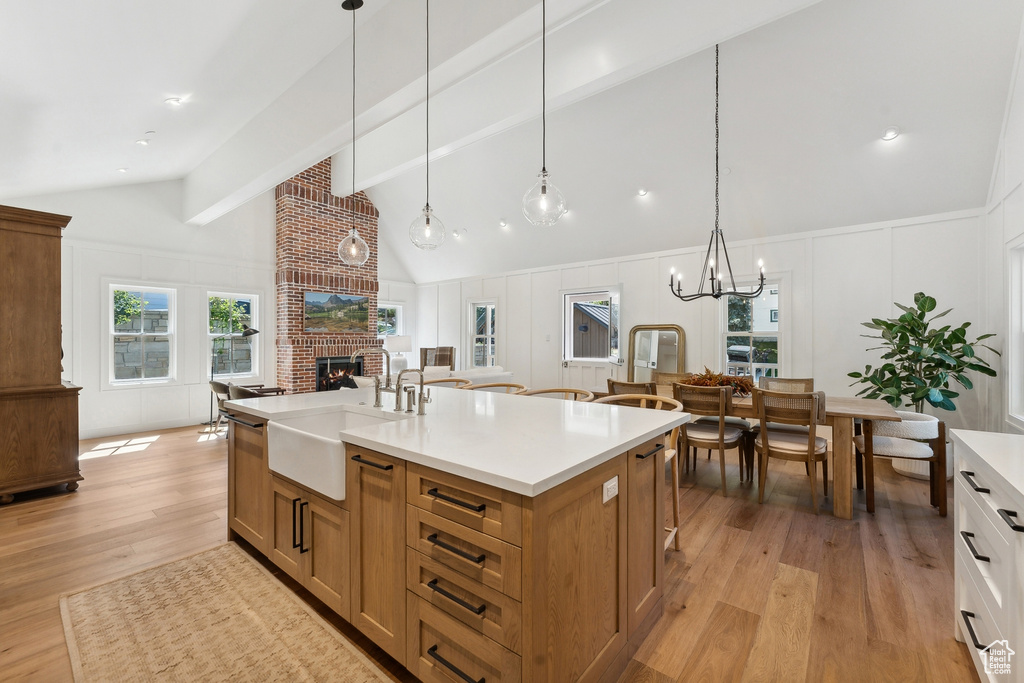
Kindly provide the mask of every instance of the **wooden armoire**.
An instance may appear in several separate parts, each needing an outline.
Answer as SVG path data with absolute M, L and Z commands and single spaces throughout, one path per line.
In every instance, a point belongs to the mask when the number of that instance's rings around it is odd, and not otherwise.
M 65 484 L 70 492 L 76 489 L 81 478 L 78 463 L 78 388 L 61 382 L 61 235 L 70 217 L 4 206 L 0 206 L 0 505 L 12 502 L 14 493 Z

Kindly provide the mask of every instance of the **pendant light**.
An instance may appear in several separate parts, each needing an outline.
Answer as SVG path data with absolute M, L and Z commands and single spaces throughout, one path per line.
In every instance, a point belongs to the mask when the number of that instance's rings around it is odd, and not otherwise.
M 522 207 L 524 216 L 534 225 L 547 226 L 554 225 L 566 212 L 565 196 L 549 181 L 549 175 L 546 168 L 546 0 L 542 0 L 542 169 L 538 176 L 538 181 L 523 197 Z
M 681 273 L 677 282 L 674 267 L 670 273 L 670 292 L 682 301 L 691 301 L 705 297 L 712 297 L 718 299 L 723 296 L 731 296 L 749 299 L 757 297 L 763 290 L 765 282 L 763 262 L 759 261 L 759 283 L 755 291 L 738 291 L 733 275 L 725 241 L 719 222 L 719 47 L 716 43 L 715 50 L 715 223 L 706 255 L 698 291 L 688 295 L 682 293 Z M 728 273 L 729 290 L 723 289 L 723 273 L 726 269 Z M 705 291 L 706 282 L 710 283 L 709 291 Z
M 426 202 L 421 214 L 411 223 L 409 232 L 411 240 L 416 247 L 425 250 L 432 250 L 444 243 L 446 236 L 446 231 L 443 224 L 432 212 L 429 202 L 429 92 L 430 55 L 429 24 L 429 0 L 426 0 L 426 97 L 425 101 L 426 119 Z
M 355 10 L 363 6 L 363 0 L 344 0 L 342 8 L 352 12 L 352 159 L 352 191 L 351 196 L 354 205 L 355 199 L 356 137 L 356 29 Z M 339 243 L 337 248 L 339 257 L 344 264 L 351 266 L 361 266 L 368 260 L 370 250 L 368 244 L 358 234 L 355 224 L 355 210 L 353 209 L 352 226 L 347 236 Z

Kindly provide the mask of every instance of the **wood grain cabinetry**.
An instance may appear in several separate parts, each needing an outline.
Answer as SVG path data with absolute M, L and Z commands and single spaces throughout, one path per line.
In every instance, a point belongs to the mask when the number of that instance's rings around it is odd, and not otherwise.
M 265 555 L 270 556 L 273 512 L 270 475 L 267 452 L 265 420 L 233 411 L 229 417 L 228 484 L 228 498 L 229 534 L 238 534 Z
M 405 535 L 406 461 L 352 445 L 346 445 L 347 467 L 347 500 L 351 517 L 351 623 L 401 663 L 406 661 L 406 605 L 405 588 L 406 578 Z
M 662 595 L 664 560 L 663 521 L 665 517 L 663 488 L 664 452 L 656 446 L 663 445 L 660 437 L 629 451 L 626 458 L 628 490 L 627 501 L 628 544 L 627 553 L 627 632 L 630 637 L 642 628 L 647 618 L 657 607 Z
M 298 581 L 344 619 L 350 619 L 349 513 L 339 505 L 289 481 L 272 475 L 273 506 L 273 528 L 270 559 L 278 566 Z
M 81 479 L 78 464 L 78 388 L 61 383 L 61 233 L 71 217 L 0 206 L 0 503 L 11 503 L 14 493 L 61 484 L 73 492 Z

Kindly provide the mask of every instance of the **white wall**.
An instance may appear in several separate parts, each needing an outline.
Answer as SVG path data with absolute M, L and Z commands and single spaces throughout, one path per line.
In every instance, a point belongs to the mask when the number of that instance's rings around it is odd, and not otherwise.
M 258 350 L 261 372 L 251 383 L 275 384 L 274 341 L 275 337 L 274 236 L 275 207 L 273 192 L 267 192 L 203 227 L 190 226 L 180 221 L 181 183 L 163 182 L 25 198 L 9 202 L 17 206 L 73 216 L 62 238 L 62 310 L 64 361 L 63 377 L 80 387 L 80 434 L 84 438 L 199 423 L 207 419 L 210 411 L 209 366 L 206 327 L 208 290 L 259 294 Z M 154 385 L 110 386 L 106 380 L 109 328 L 109 284 L 139 284 L 177 289 L 176 377 L 172 381 Z
M 1010 86 L 1010 97 L 1005 114 L 1003 132 L 993 174 L 990 194 L 984 221 L 984 232 L 978 237 L 983 246 L 982 264 L 977 277 L 979 287 L 984 294 L 980 314 L 984 321 L 985 330 L 999 333 L 989 343 L 1004 354 L 996 366 L 1004 381 L 986 386 L 986 399 L 991 407 L 985 429 L 995 431 L 1024 432 L 1024 420 L 1010 416 L 1010 390 L 1020 391 L 1020 379 L 1024 370 L 1020 367 L 1024 340 L 1024 329 L 1021 324 L 1021 312 L 1024 308 L 1024 288 L 1010 266 L 1024 245 L 1024 110 L 1024 81 L 1021 77 L 1023 33 Z
M 730 243 L 730 256 L 737 277 L 753 279 L 758 259 L 763 257 L 769 281 L 780 281 L 780 361 L 787 376 L 814 376 L 817 387 L 833 395 L 854 395 L 847 373 L 878 362 L 878 354 L 866 351 L 875 341 L 859 336 L 870 331 L 859 323 L 874 317 L 895 317 L 901 313 L 892 302 L 912 304 L 914 292 L 923 291 L 937 298 L 940 308 L 954 308 L 946 320 L 953 325 L 970 319 L 977 334 L 988 321 L 980 319 L 984 301 L 979 289 L 979 274 L 984 248 L 981 236 L 986 218 L 979 210 L 798 234 L 752 242 Z M 458 367 L 465 367 L 465 300 L 480 296 L 498 297 L 498 363 L 514 373 L 515 380 L 536 388 L 560 385 L 562 311 L 559 291 L 568 288 L 622 284 L 623 353 L 628 345 L 624 335 L 636 324 L 680 324 L 686 335 L 685 370 L 721 369 L 720 305 L 712 300 L 684 303 L 669 294 L 667 283 L 671 266 L 684 271 L 689 290 L 695 288 L 706 245 L 688 249 L 629 257 L 419 286 L 418 300 L 422 314 L 419 344 L 455 344 L 460 348 Z M 995 382 L 978 377 L 976 390 L 962 395 L 957 413 L 941 413 L 951 428 L 984 425 L 984 403 Z M 624 379 L 625 368 L 613 368 L 611 373 Z

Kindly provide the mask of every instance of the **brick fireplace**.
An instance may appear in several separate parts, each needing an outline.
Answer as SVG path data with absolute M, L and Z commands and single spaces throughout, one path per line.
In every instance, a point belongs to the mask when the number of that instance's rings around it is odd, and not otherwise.
M 278 385 L 291 393 L 315 391 L 317 380 L 316 358 L 348 356 L 358 348 L 381 345 L 376 335 L 377 294 L 378 290 L 377 269 L 378 212 L 363 192 L 341 198 L 331 194 L 331 162 L 330 157 L 276 186 L 276 219 L 277 367 Z M 369 297 L 369 332 L 360 333 L 305 332 L 305 292 L 310 292 Z M 337 245 L 348 233 L 354 221 L 360 235 L 370 247 L 370 257 L 363 266 L 353 267 L 343 265 L 337 254 Z M 379 374 L 384 370 L 380 355 L 365 357 L 363 374 Z

